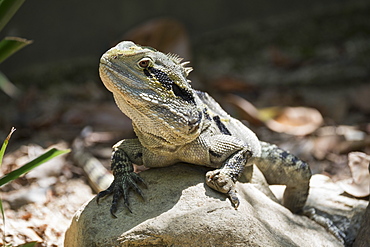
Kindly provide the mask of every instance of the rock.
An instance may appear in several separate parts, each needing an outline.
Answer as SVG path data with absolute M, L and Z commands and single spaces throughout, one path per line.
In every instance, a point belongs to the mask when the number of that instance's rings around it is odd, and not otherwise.
M 356 239 L 353 246 L 356 247 L 364 247 L 369 246 L 370 240 L 370 227 L 369 229 L 370 221 L 370 204 L 369 204 L 364 215 L 362 224 Z
M 363 220 L 368 201 L 346 196 L 347 195 L 339 183 L 334 183 L 328 176 L 317 174 L 310 179 L 310 193 L 305 208 L 306 209 L 314 208 L 318 215 L 331 220 L 336 227 L 345 234 L 345 245 L 351 247 L 360 229 L 361 223 Z M 270 186 L 270 187 L 279 201 L 281 201 L 283 194 L 283 186 L 275 186 Z
M 70 226 L 65 235 L 65 246 L 71 247 L 78 246 L 342 246 L 337 239 L 325 231 L 322 227 L 305 217 L 293 214 L 287 209 L 272 200 L 249 183 L 238 183 L 237 188 L 242 202 L 236 211 L 228 199 L 223 195 L 211 189 L 204 183 L 206 168 L 189 165 L 180 164 L 169 167 L 148 170 L 141 173 L 149 188 L 145 191 L 145 203 L 133 192 L 130 198 L 132 214 L 121 205 L 118 210 L 116 219 L 111 216 L 109 210 L 112 198 L 110 197 L 103 199 L 98 206 L 94 198 L 82 207 L 75 215 Z
M 370 221 L 370 204 L 369 204 L 364 215 L 361 227 L 359 231 L 356 239 L 353 246 L 356 247 L 365 247 L 369 245 L 370 241 L 370 227 L 369 229 Z M 370 165 L 368 168 L 370 173 Z

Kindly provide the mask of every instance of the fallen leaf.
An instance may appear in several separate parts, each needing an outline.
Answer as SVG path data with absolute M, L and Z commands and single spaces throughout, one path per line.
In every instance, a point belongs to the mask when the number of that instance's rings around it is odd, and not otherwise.
M 369 196 L 370 186 L 370 177 L 369 170 L 370 155 L 360 152 L 353 152 L 348 155 L 349 162 L 349 166 L 352 174 L 352 178 L 344 180 L 338 181 L 339 185 L 349 194 L 359 198 Z
M 27 221 L 33 216 L 31 212 L 26 212 L 25 214 L 21 216 L 21 220 L 22 219 Z
M 313 108 L 303 107 L 283 107 L 285 108 L 279 109 L 280 113 L 275 117 L 268 120 L 265 123 L 268 128 L 277 132 L 283 132 L 289 134 L 298 136 L 302 136 L 307 135 L 313 132 L 319 128 L 323 122 L 323 118 L 319 111 Z
M 254 125 L 262 125 L 263 123 L 260 118 L 258 109 L 251 103 L 245 99 L 239 96 L 231 94 L 228 94 L 225 100 L 228 104 L 229 103 L 239 109 L 241 113 L 241 117 L 249 122 Z
M 370 146 L 370 136 L 366 132 L 358 130 L 358 127 L 352 126 L 341 125 L 339 126 L 326 126 L 319 128 L 316 132 L 317 137 L 315 139 L 315 148 L 313 152 L 316 158 L 322 159 L 329 153 L 346 154 L 352 151 L 362 150 L 368 146 Z
M 257 109 L 254 105 L 245 99 L 239 96 L 230 94 L 226 98 L 227 102 L 237 107 L 242 112 L 241 116 L 249 122 L 255 125 L 260 125 L 264 123 L 269 129 L 279 133 L 283 132 L 291 135 L 302 136 L 310 134 L 319 128 L 323 122 L 323 118 L 319 111 L 313 108 L 303 107 L 270 107 L 261 109 Z

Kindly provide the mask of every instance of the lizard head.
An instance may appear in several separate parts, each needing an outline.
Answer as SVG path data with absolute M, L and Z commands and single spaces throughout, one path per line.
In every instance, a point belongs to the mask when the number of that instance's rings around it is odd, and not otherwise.
M 198 98 L 191 86 L 187 76 L 192 69 L 184 66 L 188 63 L 181 63 L 182 59 L 175 55 L 162 53 L 152 48 L 137 45 L 130 41 L 123 41 L 103 54 L 100 61 L 100 76 L 107 89 L 113 93 L 116 103 L 123 113 L 132 119 L 135 131 L 140 139 L 145 137 L 154 138 L 160 138 L 162 142 L 181 145 L 196 139 L 200 132 L 202 121 L 202 111 L 198 109 L 200 104 Z

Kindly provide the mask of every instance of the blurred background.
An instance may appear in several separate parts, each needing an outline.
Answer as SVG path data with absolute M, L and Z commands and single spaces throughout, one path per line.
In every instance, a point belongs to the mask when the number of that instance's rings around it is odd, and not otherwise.
M 349 0 L 306 1 L 300 0 L 262 1 L 172 1 L 168 0 L 152 1 L 86 1 L 54 1 L 40 0 L 25 2 L 3 30 L 0 37 L 15 36 L 29 39 L 34 42 L 0 64 L 0 70 L 17 89 L 13 94 L 0 89 L 0 140 L 4 139 L 12 126 L 17 128 L 11 139 L 3 165 L 7 171 L 17 167 L 34 152 L 40 152 L 54 144 L 64 148 L 69 148 L 82 131 L 88 127 L 88 149 L 109 168 L 110 146 L 120 139 L 134 137 L 130 121 L 117 108 L 111 96 L 99 79 L 98 70 L 100 56 L 107 50 L 122 40 L 132 40 L 142 45 L 151 46 L 161 51 L 175 53 L 190 61 L 194 70 L 190 75 L 194 88 L 208 91 L 232 115 L 244 121 L 264 140 L 276 143 L 309 161 L 313 171 L 331 176 L 335 180 L 349 178 L 351 174 L 347 154 L 352 151 L 370 152 L 370 2 L 363 0 Z M 67 157 L 58 165 L 52 164 L 52 175 L 41 175 L 56 178 L 55 182 L 48 185 L 54 193 L 54 199 L 62 196 L 63 192 L 55 193 L 55 188 L 59 183 L 73 179 L 85 179 L 81 170 L 77 168 L 71 158 Z M 59 242 L 58 237 L 43 234 L 43 240 Z M 26 182 L 18 181 L 18 185 L 5 189 L 10 193 Z M 14 206 L 9 198 L 10 209 L 21 208 L 24 204 Z M 68 220 L 74 212 L 74 208 L 63 216 Z M 65 228 L 54 231 L 63 232 Z
M 246 1 L 236 1 L 231 4 L 224 1 L 191 1 L 180 3 L 169 1 L 147 1 L 133 2 L 116 0 L 108 3 L 84 1 L 65 1 L 61 2 L 39 1 L 26 1 L 2 32 L 2 36 L 18 36 L 33 40 L 33 43 L 11 57 L 1 64 L 1 70 L 23 94 L 21 98 L 31 89 L 67 87 L 76 93 L 78 85 L 89 82 L 99 89 L 104 89 L 98 78 L 99 57 L 109 48 L 124 39 L 134 40 L 140 44 L 152 46 L 162 51 L 177 53 L 186 59 L 191 59 L 191 64 L 195 69 L 191 76 L 195 88 L 214 92 L 216 98 L 218 93 L 223 94 L 233 92 L 245 96 L 259 107 L 282 105 L 307 105 L 315 107 L 336 123 L 352 123 L 366 122 L 369 114 L 369 71 L 370 7 L 367 1 L 298 1 L 283 1 L 276 3 L 265 0 L 257 3 Z M 15 123 L 13 112 L 3 115 L 0 126 L 2 131 Z M 12 105 L 16 102 L 0 91 L 0 99 L 3 105 Z M 349 119 L 347 113 L 353 113 Z M 102 92 L 105 96 L 110 93 Z
M 119 41 L 125 33 L 135 27 L 153 19 L 165 17 L 172 18 L 183 24 L 192 42 L 197 41 L 201 42 L 203 36 L 212 32 L 219 32 L 223 29 L 237 26 L 269 21 L 277 26 L 284 25 L 293 29 L 283 30 L 290 32 L 279 35 L 288 37 L 292 35 L 296 38 L 297 46 L 301 45 L 303 39 L 319 34 L 316 40 L 341 43 L 346 41 L 338 38 L 344 38 L 343 30 L 348 35 L 352 24 L 356 24 L 355 29 L 350 32 L 354 37 L 366 34 L 366 27 L 360 24 L 365 25 L 368 11 L 366 1 L 351 1 L 329 0 L 324 2 L 315 0 L 309 2 L 284 0 L 277 3 L 267 0 L 257 2 L 247 1 L 235 1 L 231 3 L 221 0 L 211 1 L 198 1 L 176 2 L 164 0 L 154 2 L 145 0 L 139 2 L 112 0 L 107 3 L 82 0 L 77 2 L 73 1 L 53 2 L 42 0 L 34 2 L 27 0 L 2 33 L 2 35 L 26 37 L 34 40 L 34 44 L 2 65 L 4 72 L 14 72 L 25 66 L 29 66 L 37 64 L 48 64 L 74 58 L 92 58 L 99 59 L 100 55 L 113 43 Z M 329 33 L 331 39 L 325 40 L 324 31 Z M 270 32 L 271 26 L 265 26 L 263 32 Z M 247 44 L 244 51 L 252 50 Z M 311 30 L 301 30 L 309 25 Z M 225 38 L 232 40 L 236 34 Z M 334 30 L 320 30 L 330 27 Z M 261 33 L 257 33 L 252 36 L 264 35 Z M 287 18 L 295 19 L 287 22 Z M 321 26 L 324 21 L 327 25 Z M 286 24 L 277 23 L 282 21 Z

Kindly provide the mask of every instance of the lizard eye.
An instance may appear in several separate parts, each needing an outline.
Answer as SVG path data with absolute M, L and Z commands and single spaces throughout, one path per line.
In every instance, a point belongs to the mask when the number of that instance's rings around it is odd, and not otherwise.
M 142 59 L 142 60 L 138 62 L 139 67 L 143 68 L 147 68 L 149 66 L 150 62 L 150 60 L 148 59 Z

